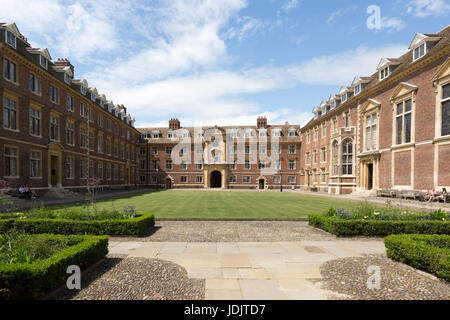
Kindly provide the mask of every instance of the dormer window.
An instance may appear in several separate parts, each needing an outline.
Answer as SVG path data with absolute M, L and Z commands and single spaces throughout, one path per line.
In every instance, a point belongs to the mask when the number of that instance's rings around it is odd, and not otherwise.
M 102 100 L 100 100 L 100 106 L 103 107 L 104 107 L 104 101 Z
M 280 137 L 281 135 L 281 129 L 275 129 L 273 132 L 273 136 L 276 137 Z
M 390 70 L 389 66 L 381 70 L 380 71 L 380 81 L 386 79 L 390 74 Z
M 346 102 L 348 98 L 348 94 L 346 93 L 342 95 L 341 99 L 342 103 Z
M 39 56 L 40 58 L 40 63 L 41 67 L 45 68 L 43 69 L 48 69 L 48 59 L 41 55 Z
M 331 103 L 331 107 L 332 109 L 336 107 L 336 102 L 334 99 Z
M 91 95 L 91 99 L 94 103 L 96 100 L 96 98 L 94 94 L 92 92 Z
M 414 56 L 413 60 L 415 61 L 420 58 L 424 56 L 426 53 L 426 43 L 423 43 L 418 47 L 414 49 Z
M 6 31 L 6 40 L 7 44 L 16 49 L 16 45 L 17 39 L 12 32 L 8 31 Z
M 84 95 L 86 95 L 87 90 L 86 87 L 82 86 L 81 87 L 81 93 Z
M 69 86 L 71 83 L 71 77 L 66 73 L 64 73 L 64 80 Z
M 361 84 L 357 84 L 359 85 L 356 85 L 354 89 L 355 95 L 358 95 L 361 91 Z
M 289 132 L 289 137 L 295 137 L 296 135 L 296 130 L 294 129 L 290 129 Z

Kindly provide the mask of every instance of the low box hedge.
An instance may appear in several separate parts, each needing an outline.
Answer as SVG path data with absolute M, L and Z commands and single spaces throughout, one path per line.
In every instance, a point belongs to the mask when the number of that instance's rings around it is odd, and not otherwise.
M 76 244 L 60 251 L 47 259 L 36 261 L 32 263 L 28 263 L 4 264 L 0 265 L 0 291 L 2 295 L 0 299 L 33 299 L 40 298 L 54 290 L 65 283 L 70 275 L 67 274 L 67 268 L 72 265 L 76 265 L 80 267 L 82 271 L 104 258 L 108 252 L 108 236 L 74 236 L 52 235 L 44 234 L 46 235 L 34 235 L 31 237 L 44 237 L 51 240 L 65 240 L 72 241 Z
M 309 225 L 322 229 L 338 236 L 350 236 L 354 235 L 375 236 L 384 236 L 394 234 L 450 234 L 450 222 L 448 221 L 423 220 L 411 221 L 373 220 L 346 220 L 335 217 L 331 217 L 321 214 L 314 214 L 308 216 Z
M 384 238 L 384 242 L 387 249 L 387 256 L 391 259 L 405 263 L 415 268 L 430 272 L 450 282 L 450 236 L 446 235 L 392 235 Z
M 42 234 L 46 233 L 68 235 L 82 235 L 86 234 L 119 236 L 124 235 L 139 235 L 151 227 L 155 225 L 155 217 L 151 214 L 140 214 L 139 217 L 121 220 L 86 221 L 76 220 L 50 219 L 26 219 L 14 218 L 0 219 L 0 233 L 4 233 L 13 229 L 22 232 L 32 234 Z

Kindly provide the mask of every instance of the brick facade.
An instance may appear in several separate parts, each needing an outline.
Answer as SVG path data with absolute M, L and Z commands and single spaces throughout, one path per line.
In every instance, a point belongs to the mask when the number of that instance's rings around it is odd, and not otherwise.
M 121 106 L 116 106 L 96 93 L 96 89 L 87 88 L 84 95 L 81 90 L 82 81 L 73 79 L 74 67 L 66 60 L 59 60 L 54 63 L 48 61 L 47 69 L 39 64 L 42 49 L 38 54 L 17 31 L 15 25 L 0 24 L 0 101 L 2 101 L 2 111 L 0 115 L 0 176 L 7 180 L 12 188 L 27 184 L 39 193 L 43 193 L 51 187 L 61 187 L 73 189 L 85 189 L 88 180 L 83 176 L 101 177 L 100 186 L 118 186 L 137 185 L 137 144 L 140 134 L 133 126 L 134 122 Z M 124 152 L 117 155 L 106 153 L 106 144 L 107 138 L 124 146 Z M 7 31 L 17 35 L 15 48 L 4 41 Z M 8 73 L 5 69 L 8 62 L 15 64 L 15 78 L 8 79 Z M 10 100 L 14 102 L 15 108 L 14 116 L 9 115 L 5 109 Z M 56 136 L 51 137 L 51 117 L 57 119 Z M 51 101 L 51 85 L 59 90 L 56 103 Z M 85 141 L 90 150 L 81 146 L 81 129 L 86 130 Z M 32 92 L 31 75 L 39 79 L 36 92 Z M 73 141 L 68 141 L 67 126 L 73 126 Z M 33 129 L 31 112 L 36 111 L 38 121 Z M 82 159 L 89 160 L 92 166 L 81 166 Z M 72 97 L 72 108 L 68 108 L 67 95 Z M 86 116 L 81 115 L 81 103 L 86 107 Z M 114 173 L 114 166 L 118 167 L 119 176 L 115 180 Z M 17 120 L 13 126 L 8 122 L 16 116 Z M 10 160 L 9 154 L 12 149 L 15 159 Z M 111 125 L 109 130 L 105 127 L 108 121 Z M 64 72 L 70 80 L 65 81 Z M 107 173 L 107 169 L 111 166 L 111 173 Z M 32 157 L 37 159 L 32 163 Z M 93 93 L 95 98 L 90 98 Z M 10 166 L 16 167 L 11 170 Z

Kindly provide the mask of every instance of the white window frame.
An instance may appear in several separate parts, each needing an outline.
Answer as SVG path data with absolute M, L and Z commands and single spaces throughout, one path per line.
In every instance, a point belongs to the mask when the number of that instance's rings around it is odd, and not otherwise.
M 15 49 L 17 48 L 17 37 L 11 32 L 7 30 L 5 30 L 5 42 L 10 46 Z M 14 40 L 14 44 L 10 43 L 9 40 L 9 35 L 11 35 Z
M 48 59 L 41 55 L 39 55 L 40 59 L 39 58 L 40 62 L 39 60 L 40 63 L 40 66 L 47 70 L 48 70 Z
M 380 81 L 381 81 L 387 78 L 391 75 L 390 68 L 390 66 L 386 66 L 386 67 L 382 69 L 379 71 L 379 75 Z
M 427 54 L 427 44 L 428 43 L 424 42 L 423 43 L 413 49 L 413 61 L 417 61 L 418 60 Z M 420 49 L 422 46 L 423 48 L 423 54 L 421 54 Z M 419 52 L 419 56 L 416 55 L 416 52 Z

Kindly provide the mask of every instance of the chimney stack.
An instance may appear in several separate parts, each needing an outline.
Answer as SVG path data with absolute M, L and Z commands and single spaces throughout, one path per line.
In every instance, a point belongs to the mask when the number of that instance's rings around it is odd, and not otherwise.
M 169 128 L 173 130 L 177 130 L 181 128 L 180 122 L 178 118 L 174 119 L 170 119 L 169 124 Z
M 267 127 L 267 118 L 265 117 L 258 117 L 257 122 L 257 128 L 259 129 L 263 128 L 266 129 Z

